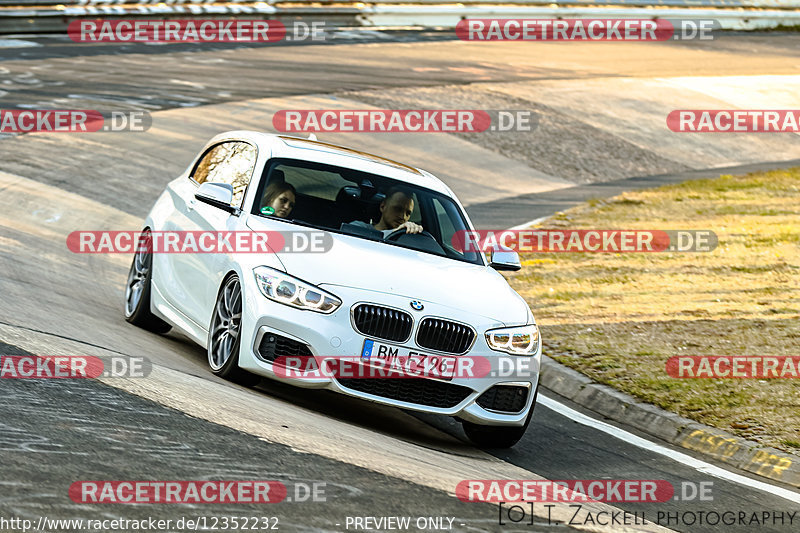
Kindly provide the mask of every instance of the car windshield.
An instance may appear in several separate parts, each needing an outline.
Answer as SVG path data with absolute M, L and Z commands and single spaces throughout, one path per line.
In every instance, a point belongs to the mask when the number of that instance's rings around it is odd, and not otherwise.
M 281 218 L 301 225 L 310 226 L 392 245 L 399 246 L 475 264 L 483 265 L 481 257 L 476 251 L 460 251 L 453 241 L 455 236 L 468 229 L 464 216 L 457 204 L 448 196 L 434 191 L 382 176 L 346 168 L 300 160 L 284 159 L 271 159 L 266 166 L 251 213 L 260 216 Z M 422 233 L 408 234 L 403 230 L 393 230 L 406 220 L 422 226 Z

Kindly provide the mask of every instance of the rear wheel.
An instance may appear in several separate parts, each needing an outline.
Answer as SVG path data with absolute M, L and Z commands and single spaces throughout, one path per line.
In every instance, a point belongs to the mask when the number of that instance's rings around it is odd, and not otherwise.
M 165 333 L 172 329 L 170 325 L 152 313 L 150 308 L 152 271 L 152 238 L 150 230 L 144 230 L 140 236 L 137 248 L 130 269 L 126 285 L 125 302 L 125 317 L 127 321 L 135 325 L 156 333 Z
M 239 368 L 238 364 L 241 341 L 242 296 L 241 285 L 238 276 L 234 275 L 226 280 L 220 291 L 215 305 L 209 330 L 208 347 L 208 360 L 212 373 L 226 379 L 248 386 L 253 386 L 259 382 L 260 378 Z
M 469 440 L 476 446 L 482 448 L 509 448 L 515 445 L 524 435 L 530 423 L 536 403 L 538 395 L 538 384 L 528 416 L 523 426 L 517 427 L 481 425 L 462 420 L 462 426 Z

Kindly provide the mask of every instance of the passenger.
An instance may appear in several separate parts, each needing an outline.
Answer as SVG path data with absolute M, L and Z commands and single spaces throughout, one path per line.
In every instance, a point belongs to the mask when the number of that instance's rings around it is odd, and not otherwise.
M 268 215 L 273 215 L 282 218 L 288 218 L 292 211 L 296 201 L 296 191 L 294 187 L 284 181 L 273 181 L 267 186 L 262 198 L 260 213 Z
M 355 221 L 353 224 L 365 227 L 371 227 L 384 233 L 384 237 L 402 228 L 406 228 L 406 233 L 411 234 L 417 234 L 423 232 L 423 227 L 409 220 L 414 208 L 414 202 L 412 193 L 404 189 L 397 187 L 393 187 L 388 192 L 385 199 L 381 202 L 380 206 L 381 218 L 378 223 L 372 226 L 362 221 Z

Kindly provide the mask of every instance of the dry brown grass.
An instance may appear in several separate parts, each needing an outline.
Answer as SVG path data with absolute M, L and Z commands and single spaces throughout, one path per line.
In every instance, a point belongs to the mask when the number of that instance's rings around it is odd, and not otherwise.
M 540 227 L 580 229 L 706 229 L 716 232 L 720 245 L 711 253 L 604 254 L 571 253 L 522 255 L 523 269 L 508 280 L 529 302 L 541 326 L 547 354 L 595 379 L 674 412 L 784 450 L 800 455 L 800 379 L 706 379 L 698 380 L 669 378 L 664 369 L 667 358 L 677 355 L 800 355 L 800 168 L 741 176 L 725 176 L 632 193 L 604 201 L 593 201 L 553 217 Z

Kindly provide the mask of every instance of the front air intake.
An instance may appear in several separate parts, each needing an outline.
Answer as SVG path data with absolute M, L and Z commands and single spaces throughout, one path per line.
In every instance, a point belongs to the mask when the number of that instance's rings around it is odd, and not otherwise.
M 258 348 L 258 354 L 260 358 L 268 362 L 273 362 L 280 357 L 290 357 L 305 356 L 314 357 L 307 345 L 286 337 L 268 331 L 264 333 Z
M 485 409 L 498 412 L 513 413 L 517 413 L 523 410 L 526 405 L 529 391 L 528 387 L 509 385 L 495 385 L 481 395 L 475 402 Z
M 407 378 L 376 378 L 372 379 L 358 378 L 336 378 L 342 386 L 359 392 L 403 402 L 437 408 L 451 408 L 457 406 L 473 392 L 470 388 L 459 385 L 429 379 Z

